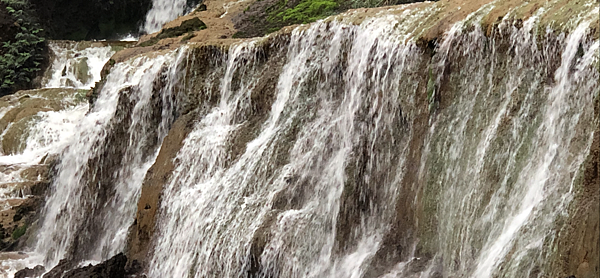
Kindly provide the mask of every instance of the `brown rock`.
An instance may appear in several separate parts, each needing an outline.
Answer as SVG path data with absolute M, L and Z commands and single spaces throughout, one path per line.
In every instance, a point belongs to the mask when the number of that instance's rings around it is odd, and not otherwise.
M 153 236 L 157 212 L 160 205 L 160 196 L 164 185 L 169 179 L 174 168 L 174 159 L 182 145 L 184 140 L 193 127 L 194 120 L 198 114 L 193 112 L 182 116 L 174 123 L 169 133 L 164 140 L 159 154 L 155 162 L 146 175 L 142 188 L 142 192 L 138 204 L 136 219 L 129 232 L 129 237 L 126 255 L 130 258 L 128 265 L 129 267 L 135 260 L 143 265 L 148 253 L 150 242 Z
M 43 274 L 46 270 L 43 266 L 39 265 L 37 267 L 36 265 L 33 269 L 29 268 L 26 268 L 15 273 L 14 278 L 22 278 L 33 277 L 37 277 Z

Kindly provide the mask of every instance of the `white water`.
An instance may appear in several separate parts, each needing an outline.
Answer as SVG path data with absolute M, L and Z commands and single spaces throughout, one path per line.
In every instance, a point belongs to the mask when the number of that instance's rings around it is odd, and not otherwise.
M 30 91 L 23 94 L 16 94 L 17 98 L 27 97 L 27 100 L 46 99 L 50 102 L 57 98 L 63 108 L 56 111 L 46 111 L 38 112 L 29 123 L 25 137 L 21 138 L 24 148 L 17 153 L 8 155 L 4 154 L 0 156 L 0 165 L 3 169 L 0 175 L 0 201 L 3 205 L 3 210 L 8 209 L 16 200 L 29 198 L 27 191 L 17 192 L 12 187 L 25 181 L 21 176 L 22 172 L 31 167 L 48 167 L 39 165 L 44 157 L 50 157 L 61 154 L 64 150 L 69 148 L 75 135 L 79 130 L 81 122 L 89 108 L 87 102 L 80 99 L 81 96 L 75 95 L 75 91 L 65 91 L 55 90 L 54 92 L 38 91 Z M 100 70 L 113 53 L 110 47 L 94 47 L 81 50 L 77 43 L 59 42 L 51 42 L 50 46 L 57 56 L 49 70 L 52 74 L 50 79 L 44 80 L 44 87 L 72 87 L 84 89 L 89 89 L 95 82 L 100 80 Z M 12 277 L 15 272 L 25 267 L 31 267 L 43 263 L 44 254 L 35 252 L 19 253 L 0 253 L 0 277 Z M 75 68 L 83 62 L 87 63 L 87 81 L 83 82 L 75 77 Z M 1 111 L 0 116 L 4 116 L 10 109 L 18 109 L 19 101 L 11 106 L 5 107 Z M 5 132 L 14 124 L 10 123 Z M 8 95 L 7 101 L 14 97 Z M 62 75 L 63 69 L 66 74 Z
M 433 57 L 409 40 L 414 26 L 427 21 L 429 12 L 407 10 L 399 15 L 382 13 L 355 26 L 334 21 L 299 28 L 293 31 L 274 89 L 274 100 L 264 118 L 254 115 L 255 95 L 265 77 L 261 59 L 263 39 L 238 43 L 229 48 L 223 71 L 217 66 L 208 70 L 220 78 L 218 86 L 205 85 L 200 93 L 219 96 L 218 104 L 194 103 L 202 110 L 177 155 L 175 171 L 165 184 L 147 272 L 149 277 L 358 277 L 373 275 L 384 277 L 526 277 L 540 272 L 549 259 L 543 243 L 554 241 L 555 221 L 565 216 L 583 160 L 588 155 L 594 126 L 593 97 L 598 85 L 598 41 L 588 41 L 589 19 L 599 16 L 597 7 L 573 22 L 576 29 L 554 41 L 536 41 L 538 13 L 517 29 L 507 20 L 498 26 L 506 41 L 488 39 L 477 24 L 494 7 L 492 2 L 459 23 L 442 39 Z M 29 161 L 51 150 L 60 150 L 62 158 L 44 214 L 34 255 L 7 266 L 44 264 L 49 268 L 64 258 L 98 262 L 124 250 L 127 230 L 133 221 L 141 185 L 175 116 L 183 67 L 195 67 L 185 48 L 153 57 L 140 57 L 115 65 L 92 110 L 84 117 L 81 107 L 45 115 L 25 148 Z M 393 264 L 374 272 L 373 268 L 399 214 L 415 213 L 416 228 L 407 224 L 409 243 L 402 245 Z M 163 2 L 161 15 L 153 15 L 155 28 L 180 8 Z M 437 87 L 428 104 L 422 101 L 429 77 Z M 544 75 L 553 54 L 560 56 L 558 68 L 548 77 Z M 411 153 L 412 141 L 424 141 L 416 159 Z M 415 126 L 422 116 L 427 125 L 422 135 Z M 436 108 L 434 98 L 441 97 L 444 107 Z M 425 212 L 396 211 L 399 206 Z M 231 150 L 240 144 L 243 148 L 238 156 Z M 513 52 L 501 53 L 499 46 L 505 46 Z M 422 194 L 403 198 L 413 190 Z
M 152 7 L 146 16 L 146 20 L 143 27 L 143 31 L 148 34 L 160 31 L 164 24 L 173 20 L 184 13 L 186 9 L 186 0 L 152 0 Z
M 52 41 L 48 44 L 55 57 L 49 69 L 50 75 L 43 82 L 42 86 L 46 88 L 60 88 L 62 87 L 84 89 L 89 89 L 95 85 L 101 78 L 101 70 L 109 59 L 115 53 L 110 46 L 101 46 L 89 47 L 85 45 L 91 42 L 74 42 Z
M 394 95 L 404 69 L 413 67 L 417 61 L 409 57 L 419 57 L 414 46 L 400 44 L 387 33 L 394 19 L 380 18 L 367 23 L 365 29 L 339 25 L 329 26 L 329 33 L 324 32 L 326 25 L 317 24 L 307 30 L 293 33 L 286 64 L 283 68 L 277 84 L 276 95 L 268 120 L 260 127 L 260 134 L 246 145 L 246 151 L 232 165 L 226 161 L 228 144 L 241 127 L 239 123 L 248 107 L 244 105 L 253 89 L 258 72 L 254 72 L 253 58 L 256 50 L 253 42 L 237 45 L 230 50 L 226 73 L 221 82 L 221 101 L 210 113 L 202 118 L 188 137 L 176 160 L 180 163 L 165 190 L 161 209 L 162 215 L 158 225 L 159 231 L 149 273 L 150 277 L 183 277 L 187 274 L 198 277 L 238 277 L 251 267 L 250 250 L 254 236 L 262 236 L 260 228 L 266 224 L 272 237 L 259 260 L 264 266 L 265 275 L 271 271 L 282 277 L 306 277 L 353 276 L 361 274 L 361 266 L 377 248 L 389 212 L 382 211 L 364 219 L 363 236 L 353 253 L 344 258 L 336 258 L 333 252 L 340 195 L 346 178 L 344 173 L 356 139 L 362 135 L 362 127 L 354 124 L 367 92 L 385 92 L 377 96 L 379 104 L 369 113 L 378 114 L 373 122 L 377 127 L 372 136 L 376 137 L 387 132 L 401 102 L 411 101 Z M 313 76 L 322 70 L 325 76 L 333 76 L 347 43 L 352 45 L 347 68 L 342 80 L 325 78 L 315 91 L 305 91 L 305 87 L 313 84 Z M 272 209 L 284 194 L 296 194 L 306 198 L 299 207 L 276 214 Z M 281 146 L 290 144 L 288 164 L 275 165 Z M 391 202 L 395 198 L 393 186 L 381 185 L 382 203 Z M 245 77 L 240 88 L 233 92 L 230 85 L 235 72 Z M 333 99 L 329 92 L 341 82 L 346 83 L 343 95 Z M 287 138 L 294 128 L 299 128 L 296 142 L 289 142 Z M 406 87 L 417 86 L 414 81 L 406 79 Z M 375 87 L 368 89 L 363 86 L 372 81 Z M 374 75 L 366 75 L 367 70 L 374 70 Z M 392 177 L 392 182 L 402 177 Z
M 37 115 L 38 119 L 29 129 L 29 133 L 25 143 L 25 148 L 21 153 L 13 155 L 6 155 L 0 156 L 0 164 L 26 164 L 38 164 L 44 156 L 58 154 L 67 147 L 76 131 L 76 126 L 84 116 L 88 109 L 88 104 L 80 104 L 60 111 L 39 112 Z
M 58 111 L 38 112 L 28 128 L 27 137 L 23 139 L 26 147 L 20 152 L 13 155 L 0 155 L 0 166 L 3 170 L 0 174 L 0 203 L 4 204 L 0 210 L 6 210 L 11 208 L 12 204 L 19 204 L 15 200 L 30 198 L 28 191 L 16 191 L 14 187 L 25 181 L 21 174 L 25 170 L 31 167 L 39 167 L 43 158 L 58 155 L 69 146 L 74 135 L 77 131 L 77 126 L 88 110 L 88 103 L 74 102 L 69 96 L 62 101 L 66 103 L 66 108 Z M 0 253 L 0 277 L 11 277 L 17 271 L 26 267 L 32 267 L 42 263 L 44 258 L 42 254 L 33 252 L 21 253 Z
M 77 252 L 85 249 L 84 255 L 86 260 L 100 261 L 122 251 L 125 242 L 126 232 L 132 222 L 143 178 L 155 159 L 158 149 L 154 148 L 148 155 L 143 152 L 155 135 L 159 143 L 165 135 L 162 131 L 167 130 L 172 113 L 163 110 L 163 118 L 154 131 L 150 124 L 155 103 L 151 102 L 152 93 L 159 93 L 164 98 L 164 109 L 173 106 L 170 102 L 171 88 L 168 84 L 162 92 L 153 92 L 153 81 L 166 73 L 168 81 L 177 82 L 176 71 L 177 65 L 172 63 L 179 61 L 175 52 L 151 58 L 140 57 L 125 63 L 118 64 L 111 72 L 94 106 L 78 126 L 78 131 L 75 135 L 68 149 L 63 153 L 58 174 L 55 178 L 51 196 L 47 201 L 43 216 L 43 220 L 35 249 L 37 253 L 45 254 L 45 265 L 52 266 L 67 255 L 72 245 L 86 243 L 75 247 Z M 100 184 L 104 180 L 96 180 L 99 185 L 91 184 L 96 177 L 104 177 L 100 169 L 94 171 L 94 167 L 109 167 L 112 163 L 123 164 L 113 169 L 112 180 L 110 184 Z M 134 103 L 129 115 L 118 114 L 118 109 L 127 109 L 118 105 L 125 98 Z M 126 128 L 129 138 L 116 138 L 112 141 L 107 137 L 118 128 Z M 106 154 L 121 147 L 125 149 L 122 157 L 112 158 Z M 103 190 L 108 190 L 110 197 L 104 204 L 98 203 Z M 83 229 L 90 227 L 90 220 L 95 224 L 95 230 L 78 234 Z M 130 116 L 130 126 L 119 126 Z M 163 73 L 163 69 L 171 66 L 174 70 Z M 114 163 L 109 159 L 118 159 Z M 90 213 L 95 213 L 92 220 Z
M 251 274 L 261 277 L 362 277 L 371 264 L 393 217 L 395 201 L 403 178 L 410 131 L 395 133 L 397 144 L 381 153 L 376 150 L 389 144 L 384 138 L 395 131 L 398 112 L 410 121 L 418 112 L 414 107 L 417 81 L 411 81 L 411 76 L 419 75 L 419 49 L 397 40 L 410 36 L 397 22 L 407 23 L 424 19 L 406 11 L 401 17 L 380 15 L 355 27 L 337 23 L 320 23 L 293 32 L 286 62 L 278 78 L 276 97 L 268 117 L 240 157 L 230 162 L 229 146 L 245 122 L 245 105 L 258 79 L 254 71 L 255 41 L 232 46 L 220 89 L 221 101 L 206 115 L 201 117 L 176 158 L 178 166 L 164 190 L 157 235 L 151 253 L 149 277 L 244 277 Z M 593 126 L 593 92 L 598 77 L 591 65 L 597 58 L 598 42 L 584 42 L 590 19 L 599 12 L 597 8 L 582 17 L 573 33 L 549 49 L 539 50 L 535 37 L 537 17 L 531 17 L 520 30 L 505 22 L 499 27 L 508 34 L 509 49 L 514 49 L 514 56 L 504 57 L 486 48 L 487 38 L 477 26 L 467 31 L 493 8 L 493 2 L 457 24 L 441 43 L 433 67 L 439 85 L 445 75 L 455 75 L 453 103 L 432 118 L 419 176 L 426 180 L 436 208 L 439 225 L 434 232 L 439 241 L 431 239 L 435 257 L 425 262 L 422 270 L 410 269 L 422 259 L 417 257 L 399 263 L 383 277 L 434 277 L 442 273 L 449 277 L 493 277 L 502 273 L 515 278 L 538 272 L 547 261 L 542 242 L 551 239 L 554 222 L 569 204 L 574 180 L 589 150 L 592 133 L 576 135 L 570 126 Z M 363 178 L 370 189 L 370 211 L 359 215 L 359 226 L 351 227 L 356 241 L 340 254 L 335 247 L 344 186 L 348 182 L 347 167 L 353 164 L 363 145 L 372 160 Z M 553 76 L 554 82 L 547 85 L 539 64 L 556 49 L 562 56 L 561 65 Z M 257 236 L 267 241 L 256 259 L 254 251 Z M 301 203 L 282 207 L 277 203 L 282 194 L 289 203 L 300 197 Z M 244 77 L 239 87 L 231 87 L 236 73 Z M 456 72 L 446 71 L 446 65 L 463 62 Z M 299 131 L 292 141 L 287 141 L 289 132 L 295 129 Z M 338 78 L 336 70 L 344 62 L 343 76 Z M 582 43 L 584 54 L 579 58 L 575 55 Z M 289 156 L 284 164 L 277 164 L 280 156 Z M 260 273 L 251 272 L 256 264 L 260 265 Z M 489 179 L 498 170 L 499 180 Z M 573 144 L 574 135 L 584 143 Z M 374 179 L 384 171 L 386 179 Z M 331 94 L 342 89 L 341 98 Z
M 57 262 L 53 258 L 61 259 L 65 254 L 72 237 L 73 231 L 79 229 L 76 220 L 86 216 L 81 206 L 86 202 L 85 196 L 81 196 L 84 182 L 78 182 L 97 148 L 102 148 L 101 143 L 115 113 L 120 90 L 132 85 L 135 92 L 128 96 L 139 104 L 131 111 L 134 119 L 129 129 L 144 134 L 143 125 L 151 109 L 147 109 L 152 91 L 152 80 L 162 74 L 168 75 L 170 80 L 176 82 L 175 69 L 162 73 L 163 63 L 174 60 L 174 53 L 153 60 L 141 58 L 126 64 L 118 65 L 95 104 L 94 108 L 90 111 L 87 103 L 73 99 L 80 96 L 69 96 L 61 100 L 67 104 L 65 109 L 57 111 L 39 112 L 28 130 L 24 150 L 17 154 L 0 156 L 0 164 L 5 165 L 1 178 L 3 183 L 13 183 L 22 181 L 20 174 L 23 169 L 37 165 L 44 156 L 60 155 L 59 173 L 54 183 L 51 196 L 46 202 L 43 222 L 39 228 L 37 247 L 31 252 L 24 254 L 0 254 L 11 259 L 2 259 L 0 269 L 0 277 L 11 277 L 17 270 L 41 264 L 51 267 Z M 154 155 L 145 158 L 139 149 L 147 140 L 145 136 L 133 135 L 129 143 L 133 146 L 124 158 L 129 165 L 118 173 L 120 177 L 118 186 L 114 194 L 120 197 L 113 199 L 108 207 L 112 210 L 99 220 L 105 224 L 105 229 L 101 231 L 97 240 L 101 242 L 96 250 L 91 251 L 90 259 L 98 261 L 104 258 L 102 254 L 112 254 L 122 249 L 127 229 L 132 221 L 140 185 L 147 169 L 153 161 Z M 76 83 L 78 88 L 87 88 L 100 79 L 100 70 L 113 52 L 110 47 L 93 47 L 81 50 L 76 43 L 58 43 L 51 45 L 58 56 L 54 61 L 53 76 L 45 86 L 51 87 L 55 85 L 65 87 L 66 80 Z M 75 79 L 73 74 L 59 77 L 63 67 L 69 67 L 79 63 L 85 59 L 89 67 L 89 74 L 93 79 L 86 84 Z M 163 138 L 173 115 L 166 110 L 156 133 L 158 137 Z M 166 107 L 172 107 L 170 85 L 161 92 Z M 0 199 L 15 198 L 12 188 L 2 188 Z M 58 216 L 69 210 L 68 224 L 63 224 L 65 219 Z M 33 94 L 31 98 L 39 97 Z M 76 105 L 69 103 L 81 103 Z
M 496 237 L 489 238 L 479 258 L 477 268 L 471 277 L 490 277 L 495 269 L 497 269 L 502 260 L 519 239 L 517 236 L 520 229 L 529 225 L 534 224 L 530 229 L 537 230 L 544 226 L 537 221 L 552 221 L 552 216 L 562 212 L 567 207 L 560 201 L 544 199 L 556 194 L 567 200 L 571 197 L 571 190 L 574 180 L 564 180 L 560 183 L 555 181 L 565 178 L 560 176 L 560 171 L 571 172 L 576 172 L 578 166 L 582 164 L 587 150 L 575 157 L 573 162 L 568 162 L 567 154 L 560 151 L 558 146 L 567 146 L 574 136 L 571 127 L 578 122 L 582 112 L 572 111 L 579 108 L 580 103 L 593 102 L 590 95 L 568 93 L 576 91 L 575 84 L 580 77 L 577 71 L 573 77 L 569 72 L 580 44 L 589 26 L 589 21 L 583 21 L 566 39 L 567 44 L 562 54 L 561 66 L 555 73 L 556 86 L 550 87 L 543 121 L 536 135 L 540 153 L 535 154 L 520 175 L 517 184 L 521 184 L 527 189 L 509 203 L 517 204 L 505 221 L 500 234 Z M 540 248 L 545 234 L 538 234 L 524 242 L 519 243 L 532 248 Z M 580 61 L 580 68 L 588 67 L 591 59 Z M 544 211 L 545 202 L 555 206 L 551 211 Z M 566 97 L 577 98 L 574 106 Z M 590 55 L 594 51 L 592 47 L 586 51 Z M 587 143 L 591 144 L 591 136 Z M 574 166 L 569 167 L 570 163 Z

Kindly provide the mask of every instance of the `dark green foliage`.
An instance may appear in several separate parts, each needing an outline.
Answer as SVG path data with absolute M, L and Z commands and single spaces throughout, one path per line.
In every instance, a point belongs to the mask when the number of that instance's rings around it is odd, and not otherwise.
M 234 38 L 241 38 L 246 37 L 259 36 L 276 31 L 285 26 L 310 23 L 315 21 L 340 12 L 344 9 L 343 6 L 344 1 L 338 0 L 264 0 L 255 2 L 246 9 L 239 18 L 234 21 L 239 32 L 234 34 Z
M 101 39 L 117 39 L 130 33 L 136 34 L 144 20 L 148 10 L 150 9 L 152 0 L 28 0 L 36 11 L 41 23 L 47 32 L 47 38 L 52 39 L 82 40 Z
M 194 37 L 194 33 L 193 32 L 189 32 L 188 34 L 181 39 L 181 42 L 185 42 L 189 40 Z
M 156 37 L 154 37 L 150 39 L 139 44 L 140 47 L 144 47 L 151 46 L 157 43 L 160 40 Z
M 41 64 L 44 59 L 42 54 L 46 46 L 45 40 L 41 35 L 42 30 L 36 20 L 31 9 L 28 1 L 22 0 L 0 0 L 13 23 L 13 32 L 10 37 L 6 38 L 0 47 L 0 95 L 8 94 L 18 89 L 29 88 L 32 80 L 41 68 Z
M 234 33 L 232 36 L 232 38 L 236 39 L 237 38 L 244 38 L 249 37 L 244 33 L 246 32 L 242 32 L 241 31 Z
M 19 227 L 13 231 L 12 235 L 12 239 L 14 240 L 18 239 L 25 234 L 25 233 L 27 229 L 27 225 L 22 225 L 24 226 Z

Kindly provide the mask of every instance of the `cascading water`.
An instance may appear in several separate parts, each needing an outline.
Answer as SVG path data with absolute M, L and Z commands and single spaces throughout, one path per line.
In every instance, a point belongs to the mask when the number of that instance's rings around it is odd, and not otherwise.
M 72 87 L 80 89 L 88 89 L 94 86 L 101 78 L 100 74 L 103 67 L 115 52 L 110 45 L 102 45 L 102 43 L 79 42 L 59 41 L 50 41 L 49 46 L 55 57 L 48 70 L 48 75 L 43 82 L 42 86 L 46 88 Z
M 68 147 L 80 121 L 88 110 L 88 104 L 77 90 L 56 88 L 25 91 L 4 98 L 0 100 L 3 104 L 8 102 L 9 106 L 4 107 L 2 122 L 9 125 L 3 126 L 3 132 L 0 138 L 3 150 L 0 156 L 0 167 L 2 171 L 0 178 L 0 199 L 1 209 L 4 216 L 10 215 L 11 210 L 25 209 L 29 203 L 35 202 L 40 197 L 35 196 L 36 187 L 42 186 L 46 183 L 44 169 L 48 169 L 48 158 L 57 156 Z M 26 266 L 39 264 L 43 259 L 42 255 L 34 253 L 20 253 L 0 253 L 0 277 L 11 277 L 14 272 Z M 9 226 L 4 222 L 2 228 L 4 234 Z M 40 107 L 38 103 L 44 103 L 45 107 Z
M 148 34 L 160 31 L 164 24 L 173 20 L 184 13 L 188 7 L 187 6 L 187 0 L 152 0 L 152 7 L 146 16 L 146 20 L 143 27 L 143 31 Z
M 108 76 L 100 94 L 93 107 L 78 126 L 80 132 L 75 135 L 69 147 L 62 155 L 50 197 L 43 212 L 43 221 L 35 250 L 46 256 L 46 264 L 52 266 L 65 257 L 80 260 L 100 261 L 122 251 L 127 233 L 135 212 L 135 204 L 139 195 L 141 183 L 147 170 L 154 161 L 160 143 L 171 123 L 175 112 L 173 87 L 177 82 L 177 63 L 186 51 L 181 51 L 179 56 L 175 53 L 170 53 L 154 58 L 141 57 L 134 60 L 116 65 Z
M 25 164 L 34 166 L 46 157 L 59 155 L 57 173 L 43 211 L 35 248 L 26 257 L 13 260 L 2 259 L 2 266 L 7 272 L 7 277 L 25 265 L 45 264 L 52 267 L 62 258 L 74 258 L 78 260 L 99 261 L 122 251 L 128 229 L 131 224 L 142 180 L 176 114 L 176 102 L 175 87 L 178 81 L 179 68 L 175 65 L 184 57 L 185 51 L 173 52 L 157 57 L 139 59 L 117 65 L 108 77 L 90 110 L 85 95 L 87 90 L 69 89 L 63 80 L 81 81 L 63 74 L 72 66 L 85 61 L 92 84 L 100 80 L 100 70 L 113 52 L 110 46 L 90 49 L 80 49 L 76 43 L 57 43 L 52 45 L 54 52 L 59 55 L 53 63 L 54 77 L 61 75 L 48 81 L 46 86 L 60 86 L 68 88 L 42 89 L 33 98 L 53 97 L 44 101 L 46 105 L 52 106 L 52 100 L 65 104 L 57 111 L 41 112 L 34 116 L 35 123 L 27 129 L 23 151 L 9 156 L 1 156 L 0 161 L 8 165 Z M 5 176 L 9 183 L 19 182 L 18 178 L 22 170 L 18 169 Z M 13 106 L 3 107 L 4 114 L 13 115 Z M 25 97 L 18 93 L 16 98 L 22 103 Z M 89 87 L 85 81 L 74 87 Z M 113 155 L 120 155 L 116 160 Z M 12 122 L 5 130 L 10 129 Z
M 149 250 L 141 263 L 147 277 L 541 277 L 550 275 L 562 224 L 581 189 L 584 166 L 591 153 L 599 122 L 594 102 L 598 97 L 599 40 L 592 33 L 600 9 L 588 0 L 560 34 L 540 22 L 556 3 L 547 3 L 522 22 L 513 20 L 520 7 L 512 9 L 488 31 L 481 24 L 502 1 L 492 1 L 452 26 L 436 43 L 417 40 L 443 7 L 435 4 L 386 9 L 362 15 L 358 11 L 266 37 L 234 43 L 228 47 L 184 46 L 174 51 L 142 55 L 114 65 L 105 80 L 96 89 L 99 94 L 86 115 L 87 104 L 42 114 L 22 151 L 37 160 L 50 151 L 60 155 L 53 183 L 44 208 L 31 260 L 53 267 L 63 257 L 74 262 L 101 261 L 135 246 L 136 228 L 142 228 Z M 99 71 L 110 56 L 104 47 L 87 54 L 72 54 L 70 61 L 57 62 L 47 86 L 89 87 L 99 80 Z M 163 24 L 184 12 L 185 2 L 155 1 L 144 28 L 147 33 L 158 31 Z M 89 71 L 78 68 L 82 55 L 98 57 Z M 159 209 L 151 226 L 136 227 L 153 210 Z M 158 191 L 157 203 L 150 203 L 141 190 Z M 11 106 L 0 106 L 0 115 L 7 114 Z M 172 171 L 157 161 L 172 163 Z M 183 139 L 180 145 L 173 143 L 178 135 Z
M 256 123 L 252 101 L 262 76 L 260 40 L 231 46 L 219 88 L 220 101 L 200 117 L 178 153 L 174 173 L 163 190 L 156 235 L 150 252 L 149 277 L 443 277 L 527 277 L 546 272 L 552 255 L 547 249 L 555 240 L 554 224 L 566 214 L 582 166 L 591 148 L 594 126 L 598 124 L 593 105 L 598 81 L 598 40 L 588 40 L 589 26 L 598 15 L 597 6 L 578 16 L 571 34 L 555 36 L 550 30 L 540 38 L 535 35 L 545 27 L 538 26 L 538 18 L 547 11 L 541 8 L 518 29 L 510 19 L 500 22 L 496 38 L 488 38 L 477 24 L 495 7 L 492 2 L 455 25 L 435 50 L 430 64 L 426 53 L 409 40 L 414 24 L 427 21 L 428 12 L 407 11 L 398 16 L 381 14 L 357 26 L 336 22 L 323 22 L 293 31 L 268 115 Z M 250 122 L 255 130 L 246 130 Z
M 413 70 L 420 62 L 417 48 L 400 44 L 387 33 L 388 18 L 375 20 L 364 32 L 341 24 L 332 26 L 316 25 L 305 31 L 296 31 L 292 36 L 286 64 L 281 71 L 276 89 L 276 97 L 267 120 L 258 127 L 260 131 L 254 140 L 247 143 L 245 152 L 234 162 L 227 162 L 237 133 L 244 132 L 243 124 L 251 114 L 247 102 L 261 74 L 253 60 L 259 50 L 250 43 L 232 47 L 221 87 L 219 105 L 199 121 L 196 128 L 187 138 L 176 160 L 180 162 L 164 191 L 162 218 L 157 226 L 160 230 L 152 261 L 151 277 L 184 277 L 187 273 L 199 277 L 236 277 L 252 270 L 252 264 L 265 264 L 264 275 L 280 275 L 284 277 L 321 277 L 336 273 L 348 275 L 358 272 L 362 261 L 368 258 L 359 252 L 375 252 L 390 213 L 382 209 L 364 217 L 365 230 L 352 258 L 349 262 L 331 260 L 335 241 L 341 194 L 345 186 L 347 166 L 354 161 L 355 144 L 362 140 L 370 142 L 360 147 L 372 150 L 378 137 L 387 138 L 393 133 L 399 141 L 410 136 L 401 130 L 401 103 L 411 100 L 395 94 L 401 87 L 414 88 L 419 81 L 408 78 L 397 84 L 405 70 Z M 394 181 L 401 179 L 401 173 L 395 173 L 395 167 L 402 167 L 403 153 L 394 162 L 387 154 L 373 154 L 374 163 L 391 164 L 382 167 L 389 171 L 389 185 L 374 188 L 383 205 L 394 201 Z M 260 258 L 252 246 L 267 228 L 271 237 Z M 376 126 L 370 134 L 364 132 L 369 128 L 355 118 L 371 118 Z M 365 107 L 366 99 L 377 98 L 378 107 Z M 241 85 L 232 85 L 240 75 L 244 77 Z M 347 63 L 345 71 L 340 73 L 339 63 Z M 363 86 L 376 80 L 371 88 Z M 388 55 L 398 59 L 390 63 Z M 367 92 L 375 92 L 374 96 L 366 96 Z M 400 152 L 407 147 L 399 144 Z M 381 44 L 383 37 L 390 40 Z

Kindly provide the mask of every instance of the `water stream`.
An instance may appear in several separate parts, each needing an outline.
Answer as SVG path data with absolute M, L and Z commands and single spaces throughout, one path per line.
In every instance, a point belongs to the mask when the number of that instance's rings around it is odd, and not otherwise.
M 187 0 L 152 0 L 152 6 L 150 10 L 146 16 L 146 20 L 143 27 L 143 31 L 149 34 L 154 33 L 161 30 L 164 24 L 171 21 L 184 14 L 189 7 L 187 6 L 188 2 Z
M 101 78 L 100 74 L 103 67 L 115 52 L 110 45 L 102 45 L 102 43 L 60 41 L 51 41 L 49 45 L 54 57 L 52 63 L 47 71 L 46 77 L 42 85 L 43 87 L 48 88 L 71 87 L 81 89 L 88 89 L 94 86 Z
M 108 77 L 101 93 L 86 116 L 78 125 L 78 130 L 67 149 L 63 152 L 51 194 L 46 204 L 43 221 L 37 242 L 36 252 L 46 254 L 46 264 L 53 265 L 60 259 L 71 256 L 83 257 L 87 260 L 100 261 L 108 258 L 123 250 L 128 228 L 133 220 L 137 200 L 145 173 L 154 161 L 161 141 L 173 118 L 173 99 L 170 84 L 177 82 L 177 67 L 174 63 L 178 61 L 176 53 L 169 53 L 155 58 L 141 57 L 115 66 Z M 154 90 L 155 78 L 164 78 L 169 81 L 158 91 Z

